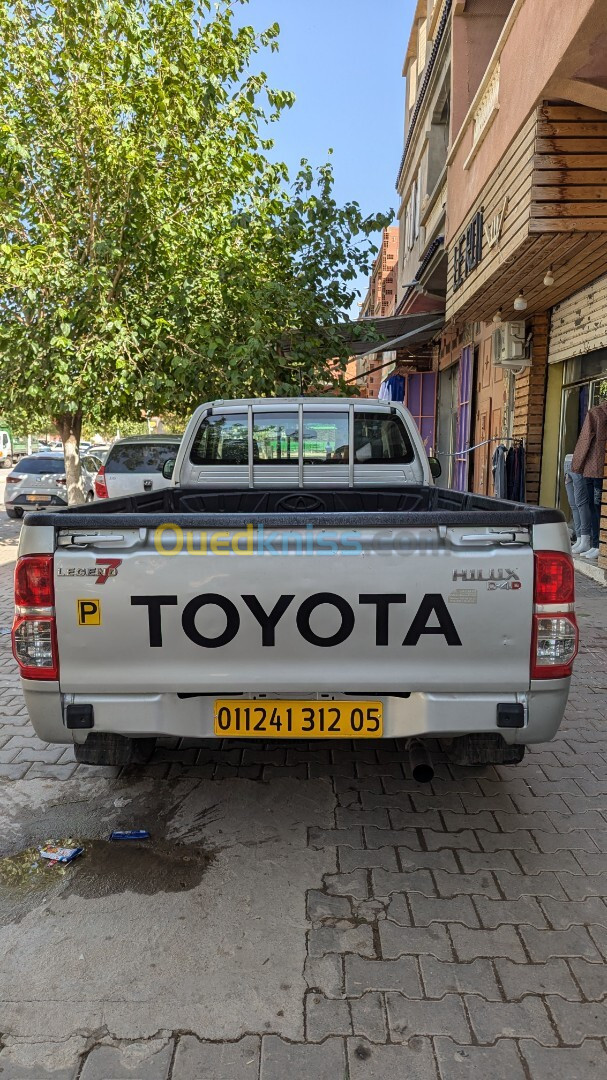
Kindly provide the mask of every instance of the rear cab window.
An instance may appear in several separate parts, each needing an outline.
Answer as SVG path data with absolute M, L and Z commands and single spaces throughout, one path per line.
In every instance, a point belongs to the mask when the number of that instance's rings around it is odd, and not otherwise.
M 297 410 L 254 410 L 252 440 L 254 466 L 273 465 L 298 465 L 301 450 L 304 465 L 337 465 L 349 462 L 350 447 L 349 412 L 343 409 L 333 411 L 303 407 L 303 433 L 299 429 L 299 414 Z M 354 464 L 411 464 L 415 459 L 414 449 L 406 429 L 398 415 L 385 411 L 355 410 L 353 440 Z M 202 420 L 195 437 L 190 454 L 190 462 L 195 466 L 249 465 L 248 413 L 214 412 Z
M 223 465 L 248 465 L 248 423 L 247 412 L 226 414 L 215 413 L 203 419 L 196 434 L 190 455 L 191 464 L 200 466 Z
M 297 411 L 293 410 L 282 413 L 255 411 L 253 415 L 253 452 L 255 464 L 290 465 L 297 465 L 299 458 L 299 416 Z
M 387 414 L 370 411 L 355 413 L 354 424 L 354 459 L 357 464 L 411 464 L 414 460 L 414 451 L 407 431 L 397 414 Z

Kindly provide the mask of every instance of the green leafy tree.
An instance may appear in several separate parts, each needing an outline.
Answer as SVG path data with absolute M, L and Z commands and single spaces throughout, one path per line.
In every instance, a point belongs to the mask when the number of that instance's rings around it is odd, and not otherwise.
M 184 415 L 195 403 L 213 396 L 295 393 L 325 381 L 328 357 L 337 376 L 344 371 L 347 347 L 336 326 L 354 302 L 356 277 L 368 270 L 372 234 L 389 220 L 383 215 L 365 218 L 355 202 L 339 208 L 332 196 L 333 177 L 330 164 L 315 170 L 305 161 L 292 181 L 284 164 L 269 160 L 269 127 L 293 101 L 293 94 L 269 88 L 266 75 L 250 69 L 257 52 L 277 48 L 278 24 L 258 34 L 249 26 L 237 28 L 227 0 L 70 0 L 15 0 L 0 6 L 0 388 L 5 410 L 26 417 L 51 416 L 64 444 L 70 502 L 81 498 L 78 446 L 84 417 L 89 428 L 141 416 L 142 409 Z

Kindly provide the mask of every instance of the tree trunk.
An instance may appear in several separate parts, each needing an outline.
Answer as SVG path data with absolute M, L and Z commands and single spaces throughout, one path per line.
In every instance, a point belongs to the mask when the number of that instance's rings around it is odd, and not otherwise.
M 55 418 L 55 424 L 63 444 L 68 505 L 78 505 L 84 503 L 85 497 L 83 488 L 80 461 L 79 446 L 82 423 L 82 414 L 80 410 L 73 413 L 65 413 Z

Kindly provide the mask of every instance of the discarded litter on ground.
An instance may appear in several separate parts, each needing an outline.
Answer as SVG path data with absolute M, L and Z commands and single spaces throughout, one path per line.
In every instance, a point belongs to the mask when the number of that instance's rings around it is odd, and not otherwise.
M 114 841 L 129 840 L 143 840 L 151 838 L 148 830 L 140 829 L 142 830 L 128 830 L 130 831 L 114 830 L 110 835 L 110 840 Z
M 50 865 L 58 863 L 65 864 L 69 863 L 83 853 L 84 847 L 62 847 L 55 845 L 48 845 L 40 850 L 40 856 L 45 859 L 49 860 Z

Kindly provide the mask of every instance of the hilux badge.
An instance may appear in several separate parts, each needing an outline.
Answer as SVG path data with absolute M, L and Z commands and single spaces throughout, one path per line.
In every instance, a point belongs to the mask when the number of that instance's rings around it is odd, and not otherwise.
M 514 570 L 506 568 L 501 568 L 497 569 L 491 568 L 490 570 L 476 569 L 454 570 L 452 576 L 452 581 L 477 582 L 504 582 L 509 581 L 516 582 L 520 582 L 520 578 Z

